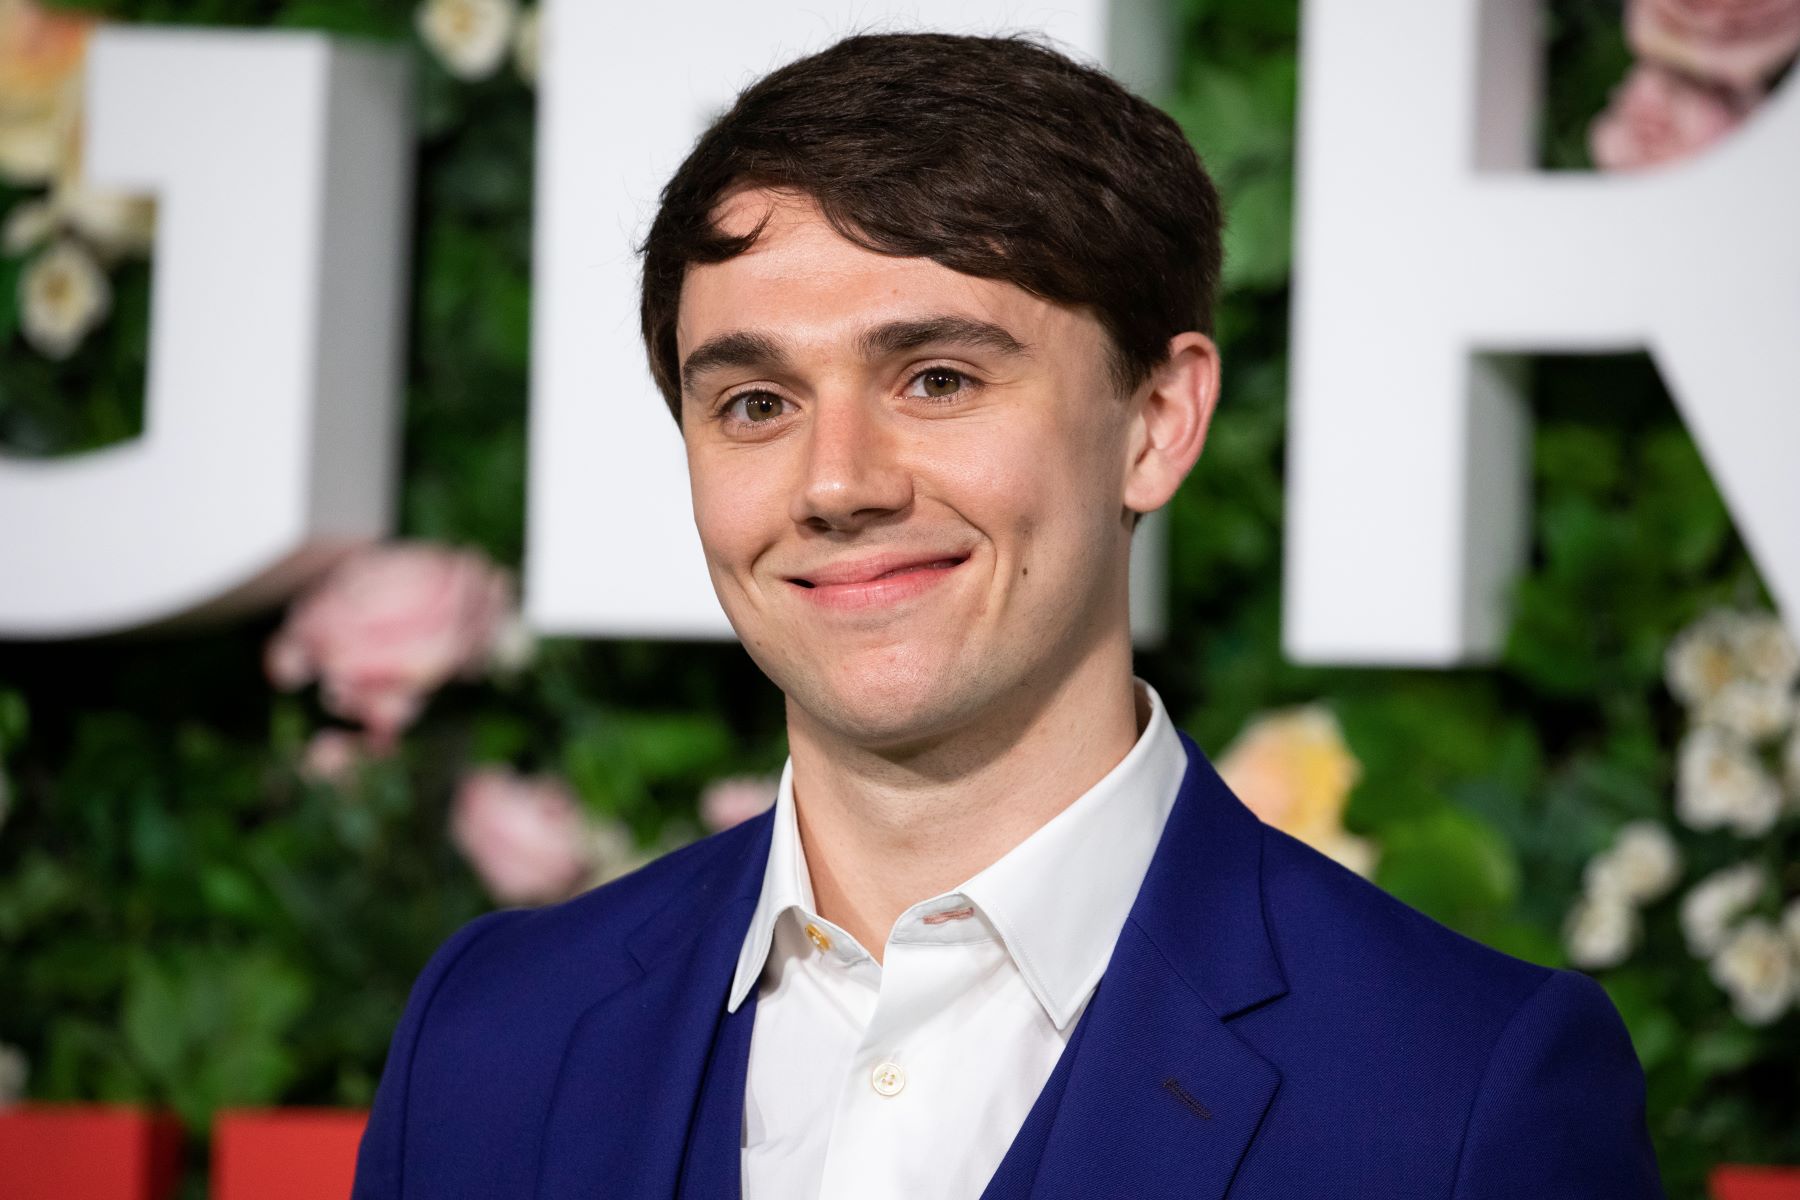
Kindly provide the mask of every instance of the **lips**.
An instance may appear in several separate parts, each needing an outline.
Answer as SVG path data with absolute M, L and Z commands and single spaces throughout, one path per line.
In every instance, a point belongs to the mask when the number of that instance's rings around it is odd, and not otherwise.
M 952 569 L 967 560 L 967 554 L 935 552 L 921 555 L 887 555 L 824 565 L 800 575 L 789 576 L 789 581 L 803 588 L 827 588 L 871 584 L 894 579 L 914 572 Z

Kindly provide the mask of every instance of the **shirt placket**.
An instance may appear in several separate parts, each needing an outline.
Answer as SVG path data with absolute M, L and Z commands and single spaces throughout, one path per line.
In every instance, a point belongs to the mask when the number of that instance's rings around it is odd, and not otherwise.
M 934 1134 L 955 1081 L 947 1077 L 947 1060 L 954 1052 L 946 1045 L 941 1020 L 983 970 L 989 947 L 956 931 L 923 923 L 924 914 L 914 909 L 897 923 L 884 955 L 873 1013 L 845 1072 L 829 1138 L 820 1191 L 821 1200 L 881 1200 L 920 1196 L 921 1157 L 937 1153 Z M 947 908 L 941 901 L 929 911 Z M 940 1029 L 926 1029 L 937 1019 Z

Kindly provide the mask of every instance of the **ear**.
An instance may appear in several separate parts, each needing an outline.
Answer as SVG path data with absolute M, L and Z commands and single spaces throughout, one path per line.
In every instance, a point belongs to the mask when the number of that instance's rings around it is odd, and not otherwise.
M 1215 343 L 1205 335 L 1191 330 L 1172 337 L 1167 358 L 1139 390 L 1132 419 L 1122 497 L 1124 508 L 1136 513 L 1146 513 L 1166 505 L 1200 456 L 1220 389 L 1220 357 Z

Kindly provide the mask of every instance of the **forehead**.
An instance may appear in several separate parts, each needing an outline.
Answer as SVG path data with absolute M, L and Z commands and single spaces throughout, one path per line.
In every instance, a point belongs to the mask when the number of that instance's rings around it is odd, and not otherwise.
M 728 331 L 744 330 L 766 334 L 800 351 L 830 352 L 853 344 L 858 334 L 872 325 L 932 313 L 953 313 L 1002 326 L 1022 342 L 1077 351 L 1101 348 L 1099 323 L 1082 312 L 1044 300 L 1011 283 L 967 275 L 925 258 L 883 255 L 856 245 L 835 231 L 809 196 L 745 188 L 726 197 L 715 213 L 715 224 L 726 234 L 745 235 L 767 216 L 761 232 L 749 251 L 723 262 L 691 265 L 684 276 L 677 318 L 678 353 L 684 355 L 701 342 Z

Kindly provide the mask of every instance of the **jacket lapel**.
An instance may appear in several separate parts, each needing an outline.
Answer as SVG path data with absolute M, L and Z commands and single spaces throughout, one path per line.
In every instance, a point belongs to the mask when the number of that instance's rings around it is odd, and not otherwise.
M 1087 1028 L 1074 1044 L 1067 1085 L 1029 1190 L 993 1190 L 993 1200 L 1027 1195 L 1042 1200 L 1109 1195 L 1215 1200 L 1224 1196 L 1281 1082 L 1277 1070 L 1231 1031 L 1231 1018 L 1282 995 L 1287 990 L 1263 917 L 1261 874 L 1262 825 L 1227 789 L 1198 749 L 1184 736 L 1190 766 L 1142 888 L 1083 1021 Z
M 568 1200 L 594 1196 L 675 1197 L 689 1134 L 712 1046 L 721 1026 L 733 969 L 760 890 L 772 819 L 764 813 L 734 846 L 731 859 L 706 865 L 666 907 L 641 926 L 625 944 L 641 974 L 586 1009 L 570 1035 L 541 1143 L 537 1196 L 542 1200 Z M 735 1113 L 741 1121 L 741 1086 Z

